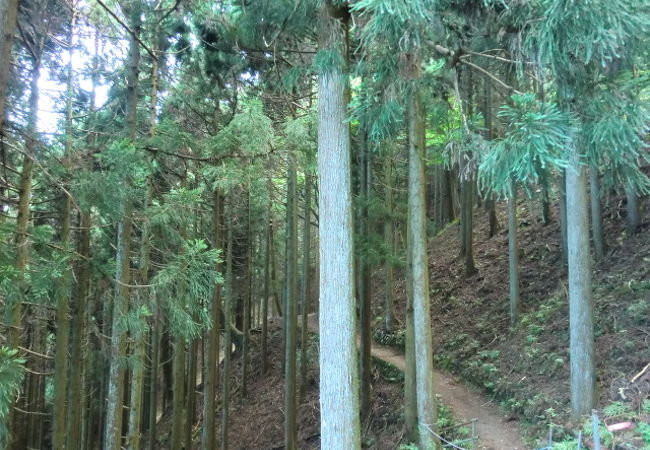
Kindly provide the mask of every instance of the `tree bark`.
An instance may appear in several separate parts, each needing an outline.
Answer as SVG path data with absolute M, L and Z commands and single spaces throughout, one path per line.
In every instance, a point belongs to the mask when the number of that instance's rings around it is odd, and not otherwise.
M 264 266 L 264 293 L 262 302 L 262 373 L 266 374 L 268 370 L 268 351 L 267 347 L 268 343 L 268 315 L 269 297 L 271 294 L 271 232 L 272 234 L 270 219 L 271 221 L 271 201 L 269 200 L 266 213 L 266 230 L 265 243 Z M 269 189 L 269 195 L 271 195 L 271 191 Z
M 53 422 L 52 438 L 54 448 L 65 448 L 66 432 L 66 413 L 62 412 L 69 410 L 66 406 L 68 375 L 68 348 L 70 335 L 69 298 L 71 283 L 70 273 L 66 271 L 63 275 L 57 294 L 56 339 L 55 369 L 53 391 L 53 411 L 61 412 L 52 416 Z M 65 146 L 66 166 L 68 159 L 73 157 L 72 153 L 73 97 L 74 93 L 73 50 L 76 20 L 76 11 L 73 9 L 67 38 L 68 54 L 66 106 L 66 127 Z M 71 198 L 65 195 L 62 215 L 61 244 L 63 248 L 68 248 L 70 237 Z
M 605 248 L 603 228 L 602 209 L 600 199 L 600 184 L 598 170 L 596 167 L 590 166 L 589 170 L 590 184 L 591 219 L 591 225 L 592 235 L 596 257 L 598 261 L 602 261 L 605 253 Z
M 287 191 L 287 251 L 286 258 L 287 262 L 286 281 L 287 288 L 285 312 L 286 335 L 285 350 L 285 371 L 284 375 L 285 385 L 284 401 L 285 417 L 285 449 L 290 450 L 295 450 L 297 446 L 297 431 L 296 424 L 297 420 L 296 383 L 297 316 L 296 305 L 298 300 L 297 247 L 297 173 L 295 155 L 291 154 L 289 158 L 289 167 Z
M 303 260 L 301 300 L 302 311 L 301 324 L 301 337 L 300 370 L 300 399 L 304 399 L 306 390 L 307 378 L 307 355 L 308 333 L 308 314 L 310 310 L 310 304 L 311 280 L 310 273 L 311 239 L 311 215 L 312 175 L 306 172 L 305 176 L 303 236 Z
M 232 320 L 233 286 L 233 220 L 232 216 L 228 216 L 227 243 L 226 270 L 226 282 L 224 312 L 224 355 L 223 370 L 222 393 L 222 414 L 221 437 L 221 450 L 228 450 L 229 407 L 230 405 L 230 385 L 232 334 L 231 326 Z
M 384 240 L 389 252 L 389 256 L 386 260 L 385 267 L 386 272 L 385 285 L 384 330 L 388 332 L 392 332 L 395 316 L 394 305 L 395 301 L 394 280 L 394 266 L 392 260 L 393 255 L 395 251 L 394 241 L 393 196 L 393 187 L 394 183 L 393 168 L 393 160 L 386 156 L 384 164 L 385 203 L 387 210 L 387 216 L 384 225 Z
M 561 237 L 560 235 L 561 242 L 561 246 L 563 251 L 564 259 L 564 263 L 567 264 L 568 257 L 567 236 L 567 202 L 566 179 L 566 170 L 564 169 L 561 174 L 560 178 L 558 179 L 558 183 L 560 187 L 559 204 L 560 225 Z
M 18 0 L 0 0 L 0 61 L 3 61 L 0 65 L 0 132 L 2 132 L 6 111 L 5 110 L 7 90 L 12 63 L 12 50 L 17 21 Z
M 371 289 L 371 270 L 368 255 L 359 251 L 359 284 L 360 288 L 358 293 L 360 304 L 360 339 L 361 343 L 360 356 L 360 409 L 362 422 L 367 420 L 371 409 L 371 386 L 372 372 L 371 339 L 372 314 L 371 307 L 372 294 Z M 370 185 L 371 181 L 370 150 L 366 142 L 364 124 L 359 131 L 362 135 L 362 147 L 360 151 L 362 155 L 360 171 L 360 185 L 359 194 L 362 198 L 362 204 L 359 228 L 361 237 L 368 239 L 370 231 L 369 203 L 371 190 Z
M 595 373 L 591 271 L 591 260 L 589 248 L 589 207 L 587 189 L 587 167 L 582 164 L 578 148 L 574 148 L 570 155 L 569 166 L 566 170 L 566 208 L 572 213 L 567 215 L 567 234 L 569 289 L 571 379 L 571 406 L 572 418 L 577 419 L 582 415 L 590 413 L 596 402 L 595 387 Z
M 518 323 L 521 307 L 520 282 L 519 259 L 519 251 L 517 239 L 517 188 L 514 180 L 510 180 L 510 196 L 508 199 L 508 240 L 509 280 L 510 302 L 510 319 L 512 328 Z
M 626 186 L 625 190 L 627 202 L 626 211 L 626 225 L 627 231 L 630 235 L 634 234 L 638 231 L 641 222 L 640 215 L 639 203 L 638 198 L 638 194 L 635 189 Z
M 254 241 L 251 224 L 251 184 L 249 177 L 247 189 L 247 202 L 248 206 L 247 217 L 247 223 L 246 270 L 247 287 L 244 300 L 243 323 L 242 381 L 241 388 L 242 399 L 248 395 L 248 377 L 250 361 L 250 326 L 251 312 L 252 290 L 252 279 L 254 270 L 252 257 Z
M 439 442 L 432 432 L 437 426 L 437 407 L 433 387 L 433 366 L 432 333 L 430 311 L 428 260 L 427 255 L 428 246 L 426 220 L 425 180 L 424 171 L 425 145 L 425 132 L 424 117 L 419 93 L 412 93 L 408 111 L 409 155 L 408 194 L 408 223 L 410 251 L 409 269 L 411 273 L 411 290 L 413 298 L 413 327 L 415 338 L 415 354 L 419 447 L 427 450 L 439 447 Z M 419 76 L 419 59 L 414 58 L 410 62 L 416 72 L 415 77 Z
M 116 282 L 112 318 L 112 329 L 110 349 L 110 359 L 109 380 L 104 435 L 104 450 L 119 450 L 121 446 L 125 376 L 122 360 L 126 354 L 126 340 L 125 331 L 121 326 L 121 320 L 127 314 L 129 293 L 128 285 L 130 281 L 130 263 L 131 231 L 132 223 L 130 206 L 128 206 L 118 226 L 117 232 L 118 236 L 116 260 Z
M 215 432 L 216 428 L 215 418 L 216 386 L 219 376 L 220 330 L 220 316 L 222 312 L 221 303 L 221 285 L 217 283 L 214 287 L 211 309 L 212 321 L 212 327 L 208 333 L 206 349 L 206 368 L 203 382 L 204 388 L 204 401 L 202 445 L 202 450 L 216 450 Z M 221 226 L 223 212 L 222 199 L 220 192 L 216 189 L 213 195 L 213 232 L 214 246 L 223 250 L 222 225 Z M 215 270 L 220 274 L 223 266 L 219 261 Z
M 319 120 L 318 141 L 319 199 L 320 305 L 319 309 L 320 361 L 321 447 L 333 450 L 348 450 L 361 449 L 360 432 L 355 313 L 353 263 L 353 240 L 349 126 L 347 122 L 347 68 L 336 66 L 322 69 L 319 75 Z M 332 0 L 323 2 L 319 27 L 319 48 L 336 51 L 344 61 L 347 53 L 345 46 L 346 24 L 338 22 L 334 15 L 336 11 Z
M 171 446 L 172 450 L 181 450 L 184 436 L 183 422 L 186 417 L 185 400 L 186 379 L 185 374 L 185 363 L 186 359 L 185 340 L 183 336 L 176 336 L 173 348 L 173 386 L 172 409 Z

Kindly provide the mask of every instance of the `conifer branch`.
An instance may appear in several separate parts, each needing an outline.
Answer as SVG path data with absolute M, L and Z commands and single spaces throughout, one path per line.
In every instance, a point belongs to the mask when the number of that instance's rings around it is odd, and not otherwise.
M 123 27 L 136 41 L 153 59 L 157 61 L 158 59 L 157 55 L 143 42 L 135 32 L 131 30 L 129 26 L 114 12 L 101 0 L 97 0 L 97 3 L 112 17 L 117 21 L 119 25 Z

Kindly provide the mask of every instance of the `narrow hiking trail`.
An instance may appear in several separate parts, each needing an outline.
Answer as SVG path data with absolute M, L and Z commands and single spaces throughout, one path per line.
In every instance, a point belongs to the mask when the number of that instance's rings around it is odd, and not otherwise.
M 455 381 L 452 375 L 434 369 L 434 388 L 444 404 L 451 409 L 456 419 L 460 422 L 469 421 L 473 418 L 477 419 L 476 432 L 479 438 L 478 450 L 529 450 L 530 448 L 522 439 L 516 422 L 508 421 L 500 412 L 495 404 L 483 394 L 472 390 L 463 384 Z M 372 356 L 393 365 L 403 371 L 405 370 L 405 357 L 399 350 L 373 342 L 371 352 Z M 317 333 L 319 325 L 317 315 L 309 314 L 308 325 L 310 330 Z

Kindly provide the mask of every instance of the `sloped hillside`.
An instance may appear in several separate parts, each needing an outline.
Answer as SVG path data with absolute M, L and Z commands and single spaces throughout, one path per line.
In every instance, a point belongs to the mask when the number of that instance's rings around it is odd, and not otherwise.
M 510 417 L 530 424 L 529 437 L 545 435 L 549 422 L 566 425 L 566 414 L 569 403 L 569 348 L 566 270 L 561 251 L 559 222 L 556 216 L 550 225 L 541 225 L 529 210 L 533 203 L 520 201 L 518 210 L 523 312 L 521 322 L 514 330 L 510 329 L 508 313 L 508 287 L 507 230 L 505 226 L 505 211 L 499 210 L 500 232 L 488 239 L 487 223 L 480 208 L 475 210 L 475 256 L 478 274 L 464 278 L 462 262 L 459 258 L 458 224 L 451 225 L 430 241 L 430 277 L 435 360 L 439 368 L 449 371 L 493 395 Z M 636 235 L 628 236 L 624 230 L 624 206 L 622 198 L 612 198 L 605 209 L 605 232 L 609 249 L 606 259 L 595 266 L 594 283 L 595 326 L 598 372 L 599 407 L 604 407 L 619 399 L 635 408 L 648 395 L 650 384 L 641 376 L 631 383 L 631 379 L 650 362 L 650 242 L 647 237 L 649 222 L 647 203 L 642 227 Z M 401 279 L 396 289 L 398 295 L 397 314 L 399 322 L 404 320 L 405 290 Z M 376 281 L 375 315 L 381 315 L 383 288 L 380 275 Z M 400 335 L 381 339 L 400 345 Z M 378 320 L 376 337 L 380 335 Z M 555 434 L 561 439 L 562 430 Z

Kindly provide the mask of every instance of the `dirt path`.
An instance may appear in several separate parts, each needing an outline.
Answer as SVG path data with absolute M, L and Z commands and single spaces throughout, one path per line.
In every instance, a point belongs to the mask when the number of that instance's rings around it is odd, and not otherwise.
M 461 422 L 469 421 L 473 418 L 477 418 L 476 431 L 480 439 L 479 449 L 488 450 L 527 450 L 531 448 L 523 442 L 516 422 L 507 421 L 501 414 L 495 404 L 481 393 L 473 391 L 463 384 L 455 382 L 452 375 L 434 369 L 434 390 L 441 398 L 443 403 L 451 409 L 456 419 Z M 385 346 L 372 342 L 372 356 L 391 364 L 403 371 L 405 370 L 405 359 L 403 354 L 395 348 Z M 318 317 L 309 315 L 309 327 L 313 332 L 318 332 Z

